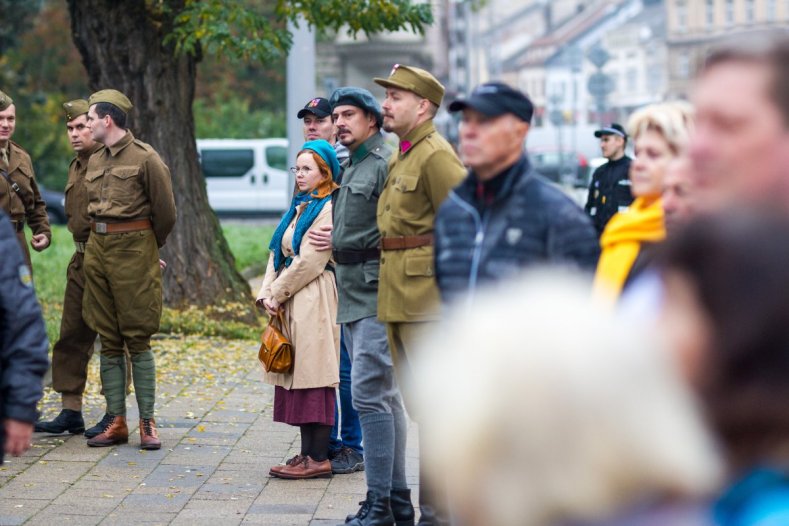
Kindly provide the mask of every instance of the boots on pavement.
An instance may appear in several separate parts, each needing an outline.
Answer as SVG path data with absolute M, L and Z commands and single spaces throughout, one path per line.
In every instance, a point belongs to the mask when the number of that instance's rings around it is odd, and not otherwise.
M 370 491 L 368 491 L 366 500 L 361 503 L 361 508 L 354 517 L 348 517 L 345 524 L 349 526 L 395 526 L 395 521 L 389 497 L 381 497 Z
M 161 444 L 155 422 L 154 418 L 143 418 L 139 420 L 140 440 L 140 449 L 147 450 L 157 450 L 161 448 Z
M 63 409 L 52 421 L 42 421 L 36 422 L 34 428 L 35 432 L 43 432 L 53 434 L 60 434 L 66 432 L 73 434 L 78 434 L 84 432 L 85 426 L 82 414 L 79 410 Z
M 108 422 L 105 426 L 103 431 L 98 435 L 88 440 L 86 445 L 93 447 L 107 447 L 128 442 L 128 429 L 125 416 L 110 415 Z

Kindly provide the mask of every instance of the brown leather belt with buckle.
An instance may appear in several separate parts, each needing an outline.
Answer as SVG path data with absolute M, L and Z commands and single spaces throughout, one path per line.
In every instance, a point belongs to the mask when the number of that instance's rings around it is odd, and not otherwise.
M 429 246 L 433 245 L 433 234 L 424 234 L 426 235 L 405 236 L 385 237 L 381 238 L 381 246 L 382 250 L 402 250 L 416 248 L 424 246 Z
M 373 248 L 358 250 L 333 250 L 333 257 L 335 262 L 342 265 L 363 263 L 367 261 L 377 260 L 380 259 L 380 249 L 376 247 L 377 248 Z
M 91 230 L 96 233 L 101 234 L 111 234 L 131 232 L 152 229 L 152 224 L 149 218 L 135 221 L 114 223 L 95 222 L 91 221 Z
M 86 246 L 86 242 L 82 242 L 74 241 L 76 252 L 81 253 L 85 253 Z

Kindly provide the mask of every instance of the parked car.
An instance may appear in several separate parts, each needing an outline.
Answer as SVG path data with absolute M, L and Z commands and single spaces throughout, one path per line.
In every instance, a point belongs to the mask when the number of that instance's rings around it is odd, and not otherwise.
M 46 204 L 46 210 L 49 217 L 50 224 L 66 224 L 67 220 L 65 210 L 65 197 L 63 193 L 47 189 L 39 184 L 39 190 L 43 199 Z
M 288 140 L 283 138 L 270 139 L 201 139 L 196 142 L 203 174 L 205 178 L 209 203 L 216 212 L 269 213 L 280 213 L 288 208 L 292 192 L 287 164 L 288 156 Z
M 589 164 L 585 156 L 580 153 L 555 149 L 529 149 L 529 157 L 536 171 L 551 181 L 565 186 L 582 187 L 588 187 L 591 174 Z

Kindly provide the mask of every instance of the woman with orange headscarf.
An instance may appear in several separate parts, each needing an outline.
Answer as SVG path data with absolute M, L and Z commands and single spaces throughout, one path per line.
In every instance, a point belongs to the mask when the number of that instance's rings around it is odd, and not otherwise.
M 328 456 L 329 439 L 335 416 L 335 388 L 339 381 L 339 355 L 340 343 L 339 326 L 335 324 L 338 298 L 330 251 L 318 251 L 308 242 L 307 231 L 332 223 L 331 193 L 338 187 L 334 180 L 339 175 L 340 167 L 333 147 L 326 140 L 315 140 L 304 144 L 291 171 L 295 174 L 298 191 L 275 231 L 269 246 L 270 252 L 267 269 L 256 303 L 272 317 L 282 313 L 285 325 L 283 332 L 289 337 L 294 349 L 293 367 L 289 373 L 265 373 L 265 381 L 275 386 L 274 421 L 299 426 L 301 435 L 301 452 L 283 465 L 271 467 L 270 476 L 289 479 L 300 479 L 331 476 L 331 466 Z

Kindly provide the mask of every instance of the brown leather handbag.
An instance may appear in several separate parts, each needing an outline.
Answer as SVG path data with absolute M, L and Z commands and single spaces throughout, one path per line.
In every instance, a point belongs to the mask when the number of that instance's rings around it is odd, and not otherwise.
M 279 310 L 276 317 L 270 317 L 268 324 L 261 334 L 261 344 L 259 349 L 258 358 L 266 372 L 281 373 L 287 373 L 291 371 L 293 364 L 293 345 L 283 332 L 285 325 L 282 310 Z

